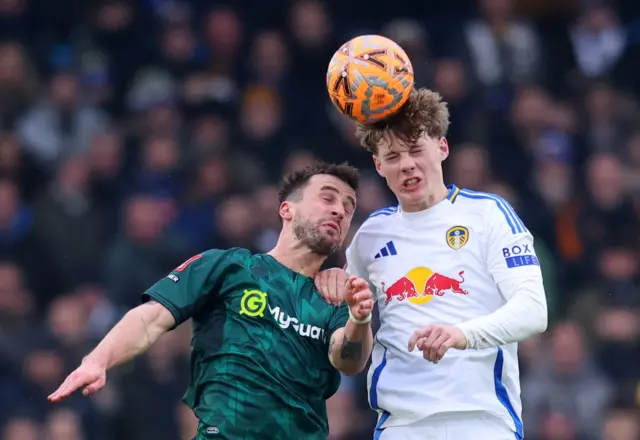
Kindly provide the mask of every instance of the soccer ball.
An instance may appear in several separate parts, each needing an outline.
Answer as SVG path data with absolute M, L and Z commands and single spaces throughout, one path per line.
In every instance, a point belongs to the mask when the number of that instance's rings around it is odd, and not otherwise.
M 392 40 L 378 35 L 362 35 L 354 38 L 341 46 L 330 61 L 326 77 L 326 84 L 331 101 L 340 112 L 363 124 L 372 124 L 395 114 L 407 100 L 414 85 L 414 72 L 410 61 L 404 50 Z

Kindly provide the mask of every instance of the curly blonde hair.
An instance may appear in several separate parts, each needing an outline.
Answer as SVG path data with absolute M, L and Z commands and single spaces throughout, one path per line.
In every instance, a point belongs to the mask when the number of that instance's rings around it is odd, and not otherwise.
M 386 119 L 370 125 L 358 124 L 356 134 L 363 148 L 374 155 L 378 154 L 378 142 L 390 131 L 404 141 L 410 143 L 414 143 L 425 134 L 432 138 L 440 138 L 445 137 L 448 130 L 450 114 L 446 103 L 438 93 L 425 88 L 412 90 L 408 99 L 398 113 Z

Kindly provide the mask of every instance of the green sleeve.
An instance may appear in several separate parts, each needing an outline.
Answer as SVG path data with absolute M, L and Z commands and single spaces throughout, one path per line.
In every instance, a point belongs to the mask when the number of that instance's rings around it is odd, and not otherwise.
M 194 256 L 189 259 L 176 268 L 165 277 L 154 284 L 143 295 L 143 302 L 154 300 L 166 307 L 172 314 L 176 322 L 176 327 L 193 316 L 206 301 L 218 294 L 221 278 L 230 262 L 232 252 L 214 249 Z
M 341 328 L 345 326 L 347 322 L 349 317 L 347 304 L 343 301 L 341 305 L 337 307 L 335 307 L 329 319 L 329 322 L 327 330 L 327 344 L 330 341 L 333 334 L 336 330 Z

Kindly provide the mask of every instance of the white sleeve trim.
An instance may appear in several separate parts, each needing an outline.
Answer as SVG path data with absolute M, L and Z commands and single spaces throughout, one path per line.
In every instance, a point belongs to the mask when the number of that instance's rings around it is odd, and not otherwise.
M 498 286 L 508 300 L 504 305 L 492 313 L 478 318 L 473 319 L 458 325 L 467 338 L 467 348 L 480 349 L 500 346 L 524 340 L 533 335 L 546 331 L 548 321 L 547 312 L 547 306 L 542 276 L 531 276 L 526 278 L 514 279 L 509 279 L 502 282 Z

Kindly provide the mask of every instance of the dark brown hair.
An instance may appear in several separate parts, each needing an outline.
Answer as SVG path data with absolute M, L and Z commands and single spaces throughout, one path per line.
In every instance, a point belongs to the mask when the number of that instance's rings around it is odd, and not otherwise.
M 378 143 L 384 137 L 386 133 L 391 132 L 407 143 L 414 143 L 425 134 L 432 138 L 440 138 L 445 137 L 448 130 L 450 114 L 447 105 L 438 93 L 425 88 L 412 90 L 408 99 L 399 112 L 386 119 L 370 125 L 358 124 L 356 135 L 364 149 L 375 155 L 378 151 Z
M 333 164 L 317 161 L 312 165 L 303 169 L 288 174 L 283 180 L 279 194 L 279 199 L 280 203 L 286 200 L 299 199 L 301 196 L 301 191 L 313 176 L 324 174 L 334 176 L 341 180 L 357 192 L 359 188 L 359 179 L 360 181 L 359 171 L 354 167 L 346 163 L 338 164 Z

